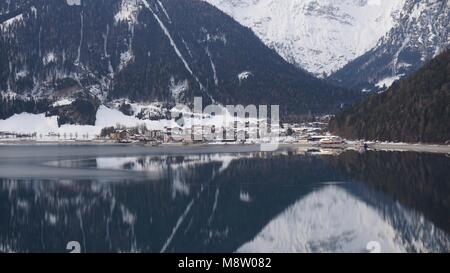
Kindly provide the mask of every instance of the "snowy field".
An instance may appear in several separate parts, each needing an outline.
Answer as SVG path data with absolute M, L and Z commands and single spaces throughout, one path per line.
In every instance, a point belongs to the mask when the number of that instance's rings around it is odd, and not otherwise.
M 106 127 L 112 127 L 119 124 L 128 127 L 138 126 L 144 124 L 150 129 L 155 130 L 162 130 L 166 126 L 171 125 L 172 121 L 168 120 L 151 121 L 149 120 L 141 120 L 135 117 L 125 115 L 121 112 L 119 110 L 111 109 L 105 106 L 100 106 L 96 116 L 96 122 L 94 126 L 82 125 L 66 125 L 58 126 L 58 121 L 56 116 L 46 117 L 45 114 L 35 114 L 25 113 L 17 114 L 5 120 L 0 120 L 0 131 L 17 133 L 22 134 L 31 134 L 35 133 L 43 137 L 38 139 L 49 141 L 55 137 L 49 137 L 50 134 L 54 135 L 57 134 L 69 136 L 78 139 L 93 139 L 100 134 L 101 130 Z

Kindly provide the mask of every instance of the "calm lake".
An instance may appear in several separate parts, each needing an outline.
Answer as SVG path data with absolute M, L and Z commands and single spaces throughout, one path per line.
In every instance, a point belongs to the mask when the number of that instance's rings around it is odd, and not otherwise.
M 198 147 L 177 147 L 173 148 L 128 146 L 0 146 L 0 252 L 69 252 L 66 248 L 69 241 L 79 242 L 81 252 L 261 252 L 368 252 L 368 244 L 382 252 L 450 252 L 450 157 L 446 155 L 405 152 L 308 150 L 303 148 L 284 148 L 275 152 L 259 152 L 255 147 L 247 146 Z

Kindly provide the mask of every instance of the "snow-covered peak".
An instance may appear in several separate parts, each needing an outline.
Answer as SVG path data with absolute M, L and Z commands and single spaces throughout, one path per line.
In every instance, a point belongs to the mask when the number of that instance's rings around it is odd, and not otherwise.
M 266 44 L 274 49 L 288 61 L 297 65 L 319 76 L 328 75 L 341 68 L 346 64 L 375 46 L 378 40 L 392 29 L 400 12 L 406 0 L 284 0 L 205 0 L 233 17 L 242 24 L 252 29 Z

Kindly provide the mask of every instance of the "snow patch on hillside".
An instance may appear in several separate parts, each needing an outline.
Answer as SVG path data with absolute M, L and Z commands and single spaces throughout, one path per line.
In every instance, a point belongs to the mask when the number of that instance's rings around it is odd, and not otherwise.
M 245 192 L 242 192 L 241 190 L 240 195 L 240 201 L 244 202 L 245 203 L 249 203 L 253 200 L 252 199 L 249 193 Z
M 213 73 L 214 82 L 216 86 L 219 86 L 219 81 L 217 73 L 217 70 L 214 62 L 213 59 L 212 55 L 208 47 L 205 50 L 210 61 L 211 68 Z
M 42 59 L 44 65 L 47 65 L 53 63 L 57 61 L 57 58 L 54 52 L 49 52 L 43 59 L 43 61 Z
M 177 83 L 173 77 L 171 77 L 169 85 L 169 88 L 173 98 L 174 98 L 176 102 L 180 102 L 180 101 L 183 97 L 185 92 L 189 90 L 189 82 L 188 80 L 178 81 Z
M 119 71 L 123 70 L 126 67 L 134 60 L 134 55 L 131 49 L 131 47 L 129 50 L 121 53 L 120 58 Z
M 243 71 L 245 72 L 240 72 L 242 73 L 238 74 L 237 78 L 238 76 L 239 83 L 241 83 L 243 81 L 248 79 L 253 76 L 253 73 L 249 71 Z
M 17 24 L 23 21 L 23 14 L 20 14 L 16 16 L 7 20 L 0 24 L 0 30 L 6 29 L 17 23 Z
M 394 82 L 402 78 L 405 75 L 397 75 L 393 76 L 387 77 L 381 80 L 377 83 L 375 85 L 380 88 L 385 89 L 389 88 Z
M 166 17 L 169 23 L 172 23 L 171 19 L 167 11 L 162 3 L 158 0 L 157 1 L 157 2 L 159 6 L 162 10 Z
M 21 79 L 27 77 L 29 75 L 29 71 L 27 69 L 23 69 L 19 71 L 16 74 L 16 79 Z
M 114 126 L 118 124 L 123 125 L 127 127 L 131 127 L 138 126 L 144 124 L 150 129 L 158 130 L 162 130 L 166 126 L 170 125 L 171 121 L 167 120 L 149 121 L 151 120 L 142 120 L 138 118 L 125 115 L 121 112 L 117 110 L 109 108 L 105 106 L 100 106 L 97 115 L 96 126 L 102 128 Z
M 136 24 L 138 21 L 138 16 L 140 9 L 140 5 L 138 0 L 122 0 L 119 11 L 116 13 L 114 17 L 115 23 L 122 22 L 127 22 L 131 24 Z
M 54 107 L 58 107 L 63 106 L 71 105 L 75 100 L 71 98 L 64 98 L 58 101 L 54 102 L 52 106 Z
M 66 0 L 66 3 L 70 6 L 81 6 L 81 0 Z

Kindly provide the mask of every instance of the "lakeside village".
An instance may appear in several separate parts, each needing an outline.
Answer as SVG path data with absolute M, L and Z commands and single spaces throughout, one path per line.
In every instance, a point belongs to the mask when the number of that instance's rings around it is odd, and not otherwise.
M 228 144 L 253 144 L 273 142 L 291 144 L 295 144 L 316 145 L 328 148 L 337 148 L 344 147 L 346 143 L 342 138 L 328 134 L 328 123 L 331 116 L 316 117 L 311 121 L 299 123 L 281 123 L 276 127 L 270 124 L 266 124 L 267 128 L 260 128 L 260 124 L 250 124 L 249 120 L 245 124 L 238 121 L 234 122 L 234 127 L 226 128 L 222 127 L 218 132 L 216 127 L 212 126 L 206 128 L 200 125 L 193 125 L 188 128 L 180 127 L 170 128 L 166 127 L 159 130 L 151 130 L 144 124 L 133 127 L 128 127 L 118 124 L 113 127 L 102 128 L 100 135 L 79 134 L 78 132 L 59 134 L 60 133 L 49 133 L 45 135 L 36 133 L 28 134 L 21 134 L 12 132 L 0 131 L 0 141 L 7 142 L 71 142 L 104 143 L 139 144 L 157 146 L 163 144 L 185 144 L 183 145 L 208 143 L 215 144 L 223 143 Z M 270 133 L 270 137 L 263 137 L 262 131 Z

